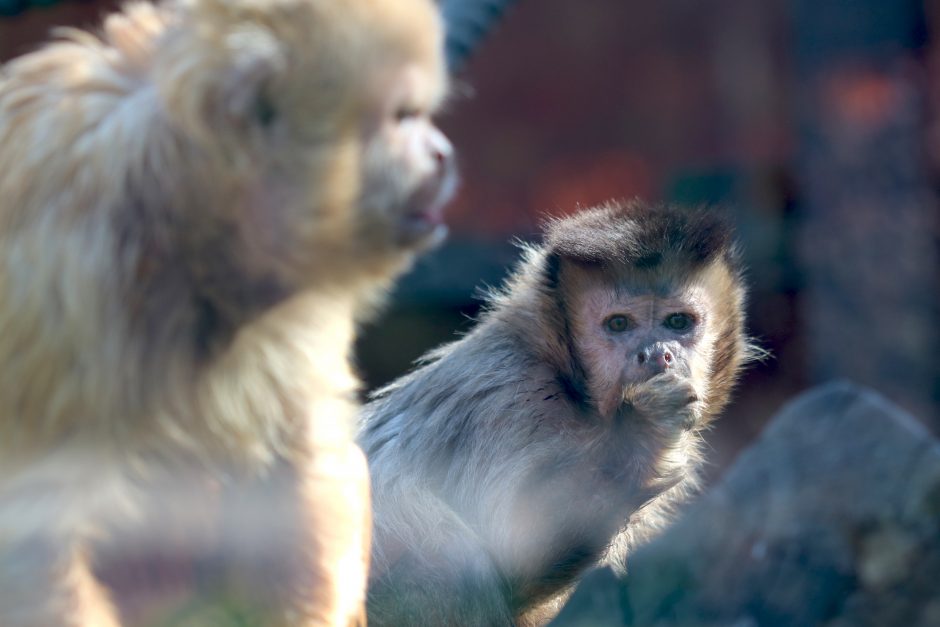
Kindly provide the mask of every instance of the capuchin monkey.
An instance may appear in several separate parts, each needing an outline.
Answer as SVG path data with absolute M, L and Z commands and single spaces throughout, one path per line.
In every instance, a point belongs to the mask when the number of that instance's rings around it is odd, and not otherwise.
M 367 467 L 352 439 L 358 382 L 347 361 L 356 324 L 369 314 L 392 279 L 443 236 L 442 209 L 455 184 L 452 148 L 430 120 L 447 90 L 440 15 L 431 0 L 181 0 L 157 5 L 136 2 L 107 17 L 97 35 L 75 30 L 0 69 L 0 624 L 4 627 L 106 627 L 136 624 L 308 626 L 350 624 L 363 614 L 370 522 Z M 170 584 L 135 586 L 129 571 L 182 572 L 194 602 Z
M 359 440 L 369 460 L 373 484 L 375 526 L 367 612 L 371 625 L 526 625 L 549 621 L 583 570 L 603 562 L 623 569 L 626 550 L 664 525 L 672 508 L 695 488 L 703 430 L 726 403 L 742 365 L 755 355 L 743 329 L 745 290 L 731 232 L 712 212 L 630 203 L 604 206 L 547 224 L 543 246 L 526 247 L 524 260 L 502 290 L 494 293 L 479 323 L 468 335 L 425 356 L 417 370 L 379 391 L 363 409 Z

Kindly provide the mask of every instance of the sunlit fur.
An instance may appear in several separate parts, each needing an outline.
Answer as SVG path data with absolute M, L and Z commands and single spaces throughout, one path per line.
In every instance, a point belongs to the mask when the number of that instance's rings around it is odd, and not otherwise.
M 424 356 L 418 369 L 380 391 L 364 409 L 359 440 L 368 457 L 373 481 L 375 532 L 368 608 L 372 625 L 484 625 L 539 624 L 551 617 L 573 582 L 589 566 L 606 561 L 622 569 L 628 548 L 662 528 L 674 506 L 695 488 L 702 430 L 726 402 L 740 368 L 753 354 L 743 330 L 744 289 L 730 231 L 713 213 L 633 203 L 608 205 L 548 224 L 543 245 L 526 248 L 524 260 L 467 337 Z M 699 308 L 704 326 L 686 340 L 670 371 L 650 378 L 630 375 L 629 354 L 612 353 L 599 320 L 580 320 L 594 305 L 585 298 L 616 304 L 650 296 Z M 613 393 L 620 401 L 605 409 L 602 399 Z
M 362 611 L 368 530 L 368 486 L 364 459 L 349 437 L 358 383 L 347 361 L 356 321 L 369 314 L 383 289 L 433 237 L 402 236 L 404 213 L 415 210 L 415 197 L 440 205 L 445 194 L 438 153 L 416 157 L 385 137 L 396 106 L 390 95 L 407 79 L 407 104 L 421 112 L 420 132 L 444 142 L 426 119 L 446 93 L 440 17 L 431 0 L 182 0 L 157 6 L 138 2 L 107 18 L 99 35 L 68 29 L 59 40 L 0 68 L 0 625 L 105 627 L 121 622 L 89 566 L 120 573 L 126 553 L 200 559 L 233 567 L 199 585 L 265 613 L 264 625 L 346 624 Z M 262 494 L 267 516 L 246 503 Z M 200 540 L 203 526 L 222 529 Z

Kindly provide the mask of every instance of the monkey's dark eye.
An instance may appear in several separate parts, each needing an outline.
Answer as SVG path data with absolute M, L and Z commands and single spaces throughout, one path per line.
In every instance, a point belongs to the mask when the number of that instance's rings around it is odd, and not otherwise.
M 255 119 L 262 127 L 267 128 L 273 124 L 277 117 L 277 111 L 273 103 L 266 96 L 260 96 L 255 103 L 254 112 Z
M 621 333 L 629 329 L 630 325 L 629 317 L 619 314 L 609 317 L 605 322 L 605 327 L 610 331 L 616 333 Z
M 417 107 L 403 106 L 398 108 L 395 112 L 395 119 L 398 121 L 402 121 L 408 119 L 419 117 L 421 115 L 421 111 Z
M 664 320 L 663 325 L 667 328 L 674 331 L 687 331 L 694 325 L 694 321 L 693 317 L 685 313 L 672 313 Z

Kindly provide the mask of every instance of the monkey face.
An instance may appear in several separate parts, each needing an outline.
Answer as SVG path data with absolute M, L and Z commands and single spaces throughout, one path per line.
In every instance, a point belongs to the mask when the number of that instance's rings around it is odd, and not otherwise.
M 314 287 L 380 284 L 401 271 L 416 253 L 440 241 L 446 232 L 441 211 L 456 186 L 453 148 L 430 120 L 448 90 L 440 12 L 430 0 L 389 0 L 336 3 L 330 0 L 270 0 L 262 11 L 249 1 L 193 0 L 164 39 L 154 72 L 161 114 L 182 147 L 172 161 L 183 182 L 172 181 L 166 188 L 188 190 L 200 211 L 187 213 L 189 248 L 197 252 L 220 246 L 248 280 L 279 296 Z M 224 267 L 217 274 L 232 275 Z
M 654 383 L 688 387 L 702 367 L 702 357 L 709 339 L 706 294 L 696 285 L 663 293 L 625 280 L 614 285 L 595 279 L 587 281 L 587 286 L 575 301 L 575 309 L 573 313 L 575 348 L 586 371 L 589 390 L 602 416 L 613 416 L 629 396 L 629 390 L 641 388 L 656 378 Z M 675 396 L 684 399 L 695 398 L 694 390 L 688 390 L 687 394 Z
M 366 220 L 387 232 L 386 242 L 390 247 L 411 250 L 424 249 L 440 241 L 446 233 L 443 217 L 443 208 L 454 192 L 457 182 L 454 151 L 449 141 L 431 120 L 431 114 L 436 109 L 439 91 L 433 76 L 417 65 L 411 65 L 400 72 L 393 74 L 384 95 L 376 100 L 380 105 L 366 126 L 364 157 L 362 165 L 362 189 L 358 205 Z

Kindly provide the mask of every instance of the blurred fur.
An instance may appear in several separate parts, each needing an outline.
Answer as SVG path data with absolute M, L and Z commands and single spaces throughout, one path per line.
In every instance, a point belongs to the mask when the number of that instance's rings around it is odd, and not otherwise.
M 368 487 L 365 463 L 349 434 L 358 382 L 347 361 L 356 322 L 369 314 L 384 288 L 433 237 L 407 220 L 418 201 L 441 205 L 448 154 L 405 155 L 396 139 L 390 95 L 407 71 L 419 76 L 408 96 L 421 113 L 420 132 L 445 142 L 425 120 L 446 92 L 440 18 L 429 0 L 182 0 L 161 5 L 134 3 L 107 18 L 99 35 L 65 29 L 60 40 L 0 68 L 0 624 L 5 627 L 104 626 L 122 623 L 93 571 L 120 571 L 127 555 L 203 558 L 199 591 L 240 599 L 268 625 L 346 624 L 361 612 L 368 543 Z M 254 508 L 269 505 L 268 517 Z
M 363 410 L 359 440 L 369 459 L 373 482 L 375 530 L 368 616 L 373 625 L 496 625 L 544 623 L 554 615 L 576 578 L 589 566 L 606 561 L 623 570 L 626 551 L 664 526 L 673 508 L 695 488 L 701 455 L 701 431 L 726 403 L 741 366 L 754 355 L 743 330 L 744 288 L 730 230 L 714 213 L 632 203 L 608 205 L 548 224 L 543 246 L 527 247 L 521 264 L 467 337 L 425 355 L 418 369 L 380 391 Z M 658 298 L 700 298 L 702 327 L 679 343 L 672 369 L 653 377 L 620 376 L 619 361 L 611 384 L 586 347 L 596 322 L 580 320 L 589 291 L 612 303 L 653 293 Z M 619 395 L 620 406 L 602 411 L 602 395 Z

